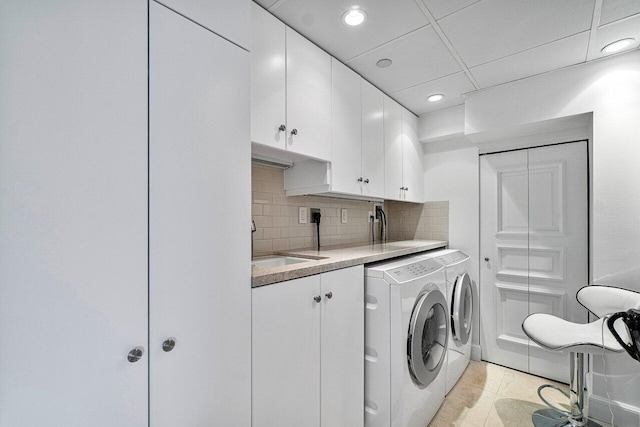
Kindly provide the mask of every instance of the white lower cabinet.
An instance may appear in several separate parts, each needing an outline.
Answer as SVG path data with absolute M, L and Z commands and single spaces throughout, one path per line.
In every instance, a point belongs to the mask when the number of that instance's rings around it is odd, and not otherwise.
M 363 265 L 252 289 L 252 381 L 253 427 L 300 427 L 347 427 L 362 426 L 364 422 L 364 277 Z

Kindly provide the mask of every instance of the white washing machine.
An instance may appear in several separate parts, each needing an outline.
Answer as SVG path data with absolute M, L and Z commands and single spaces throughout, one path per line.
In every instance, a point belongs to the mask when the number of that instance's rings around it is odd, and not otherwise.
M 449 333 L 444 267 L 435 260 L 412 256 L 389 262 L 375 264 L 365 267 L 365 292 L 366 296 L 365 325 L 365 427 L 423 427 L 427 425 L 441 405 L 445 397 L 447 344 Z
M 447 300 L 450 317 L 450 335 L 447 359 L 446 394 L 450 391 L 460 378 L 469 363 L 471 352 L 472 314 L 473 304 L 471 280 L 467 270 L 467 264 L 469 256 L 458 250 L 447 249 L 431 252 L 423 257 L 434 259 L 444 266 L 447 286 Z

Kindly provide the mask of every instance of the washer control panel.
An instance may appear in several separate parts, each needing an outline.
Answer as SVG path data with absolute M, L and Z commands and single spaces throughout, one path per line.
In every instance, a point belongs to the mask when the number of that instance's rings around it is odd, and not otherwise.
M 426 276 L 442 269 L 441 265 L 433 259 L 427 259 L 392 269 L 387 271 L 387 274 L 396 281 L 400 283 Z
M 459 251 L 456 251 L 451 253 L 444 255 L 439 256 L 434 258 L 444 265 L 447 266 L 455 264 L 466 260 L 470 257 L 463 252 Z

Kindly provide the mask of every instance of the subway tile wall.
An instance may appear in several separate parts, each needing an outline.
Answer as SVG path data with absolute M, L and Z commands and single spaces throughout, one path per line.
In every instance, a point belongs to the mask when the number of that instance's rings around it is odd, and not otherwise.
M 285 196 L 284 185 L 284 170 L 252 163 L 252 217 L 256 224 L 257 231 L 253 234 L 254 256 L 277 251 L 315 247 L 317 243 L 316 237 L 316 225 L 310 222 L 309 208 L 321 208 L 320 240 L 322 246 L 358 243 L 367 243 L 371 241 L 371 225 L 368 221 L 368 212 L 374 210 L 374 203 L 370 202 L 315 196 Z M 443 232 L 448 225 L 448 202 L 434 202 L 423 205 L 418 204 L 386 201 L 383 205 L 388 218 L 388 240 L 421 239 L 431 239 L 446 240 L 436 236 L 448 236 L 448 228 Z M 306 207 L 308 224 L 298 224 L 298 215 L 299 207 Z M 347 223 L 341 223 L 341 209 L 347 209 Z M 375 240 L 378 241 L 380 229 L 379 223 L 374 223 Z M 442 215 L 447 221 L 443 223 Z
M 386 201 L 385 204 L 387 208 L 388 218 L 388 234 L 390 239 L 397 240 L 409 240 L 413 239 L 436 240 L 441 240 L 448 241 L 449 233 L 449 201 L 443 201 L 427 202 L 423 204 L 408 203 L 392 201 Z

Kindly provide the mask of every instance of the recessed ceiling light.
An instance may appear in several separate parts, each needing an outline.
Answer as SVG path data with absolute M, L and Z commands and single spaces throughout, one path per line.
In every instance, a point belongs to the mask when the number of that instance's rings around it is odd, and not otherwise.
M 348 10 L 343 14 L 342 19 L 344 24 L 350 26 L 356 26 L 360 25 L 366 21 L 366 13 L 364 10 L 360 9 L 356 6 Z
M 385 68 L 390 66 L 391 64 L 392 66 L 392 60 L 390 59 L 385 58 L 377 61 L 376 64 L 379 68 Z
M 607 54 L 612 53 L 614 53 L 622 50 L 631 45 L 635 40 L 632 38 L 628 38 L 620 40 L 619 40 L 609 44 L 602 49 L 602 52 Z
M 441 100 L 445 97 L 444 96 L 443 94 L 434 94 L 427 97 L 427 100 L 430 102 L 436 102 Z

